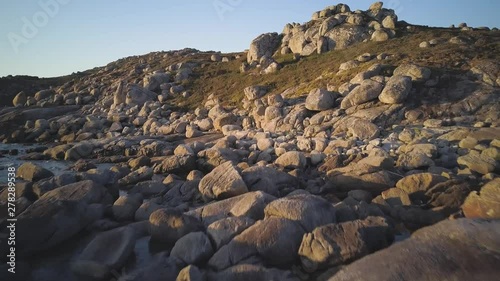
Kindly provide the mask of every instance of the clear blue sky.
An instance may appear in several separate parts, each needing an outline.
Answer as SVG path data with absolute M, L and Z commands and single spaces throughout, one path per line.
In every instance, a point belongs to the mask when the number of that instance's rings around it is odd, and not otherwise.
M 339 2 L 322 0 L 314 1 L 306 0 L 129 0 L 0 0 L 0 76 L 24 74 L 44 77 L 59 76 L 100 66 L 126 56 L 144 54 L 154 51 L 181 49 L 185 47 L 191 47 L 203 50 L 214 50 L 226 52 L 241 51 L 247 48 L 252 39 L 262 33 L 273 31 L 281 32 L 284 25 L 289 22 L 305 22 L 309 20 L 313 12 Z M 500 0 L 385 0 L 385 6 L 396 10 L 400 19 L 416 24 L 423 24 L 433 26 L 447 26 L 465 21 L 471 26 L 479 26 L 500 27 Z M 352 10 L 359 9 L 366 10 L 373 1 L 359 0 L 345 0 Z M 57 3 L 59 9 L 49 15 L 42 8 L 41 3 Z M 36 33 L 26 27 L 26 20 L 37 27 Z M 23 28 L 27 37 L 23 35 Z

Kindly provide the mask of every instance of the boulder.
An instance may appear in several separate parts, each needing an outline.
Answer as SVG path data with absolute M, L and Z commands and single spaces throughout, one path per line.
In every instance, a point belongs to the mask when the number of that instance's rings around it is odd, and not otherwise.
M 263 86 L 250 86 L 244 89 L 244 93 L 246 97 L 249 101 L 253 101 L 258 99 L 262 97 L 266 94 L 268 90 L 267 87 Z
M 305 105 L 308 110 L 315 111 L 320 111 L 327 110 L 331 108 L 335 105 L 335 100 L 337 96 L 333 93 L 324 89 L 313 89 L 309 94 L 306 99 L 306 105 Z
M 153 176 L 153 169 L 148 167 L 142 167 L 137 170 L 132 172 L 119 180 L 118 179 L 118 184 L 121 186 L 127 186 L 139 183 L 140 182 L 150 180 Z
M 125 275 L 118 278 L 118 281 L 153 281 L 172 280 L 176 280 L 177 277 L 183 266 L 185 266 L 182 261 L 168 255 L 168 252 L 163 252 L 156 255 L 152 260 L 148 262 L 146 266 L 136 269 L 130 273 Z
M 157 210 L 164 208 L 162 206 L 151 201 L 146 201 L 138 208 L 134 215 L 135 221 L 145 221 L 149 220 L 150 215 Z
M 334 206 L 324 199 L 318 196 L 303 194 L 298 194 L 300 195 L 287 196 L 274 201 L 267 205 L 264 211 L 266 219 L 273 217 L 284 218 L 298 222 L 308 233 L 320 226 L 331 223 L 335 223 L 336 219 Z
M 383 29 L 379 29 L 374 31 L 371 37 L 371 40 L 377 42 L 382 42 L 386 41 L 390 39 L 390 36 L 387 31 Z
M 399 104 L 404 102 L 408 95 L 411 91 L 412 87 L 412 82 L 410 77 L 406 76 L 401 76 L 395 75 L 390 78 L 379 97 L 380 101 L 387 104 Z
M 413 64 L 403 64 L 399 66 L 394 70 L 393 75 L 398 76 L 407 76 L 411 77 L 412 81 L 424 81 L 428 80 L 431 76 L 431 71 L 429 68 L 423 67 Z
M 160 90 L 160 87 L 162 84 L 171 82 L 172 77 L 168 74 L 163 72 L 159 72 L 146 76 L 143 81 L 144 87 L 144 88 L 149 91 L 156 91 Z
M 425 201 L 426 199 L 425 193 L 437 184 L 442 183 L 448 180 L 447 178 L 443 176 L 430 173 L 417 173 L 405 177 L 400 180 L 396 183 L 396 187 L 408 193 L 412 201 Z
M 388 247 L 394 240 L 394 236 L 387 220 L 381 217 L 369 217 L 364 220 L 358 220 L 336 224 L 329 224 L 315 229 L 310 233 L 304 235 L 299 251 L 301 262 L 304 269 L 309 272 L 313 272 L 317 270 L 345 264 L 384 248 Z
M 128 91 L 126 95 L 126 98 L 125 103 L 130 106 L 136 106 L 134 105 L 143 106 L 146 102 L 156 100 L 158 95 L 154 92 L 148 90 L 137 85 L 132 85 L 132 84 L 128 86 Z
M 284 191 L 297 189 L 299 185 L 297 178 L 289 174 L 270 167 L 258 166 L 253 166 L 242 171 L 242 177 L 247 186 L 250 191 L 261 191 L 265 192 L 274 196 L 278 196 Z
M 238 235 L 256 222 L 252 219 L 247 217 L 229 217 L 217 221 L 211 224 L 207 228 L 207 233 L 211 240 L 214 244 L 216 250 L 229 243 L 234 237 Z
M 192 155 L 188 155 L 180 156 L 174 155 L 172 156 L 168 156 L 163 160 L 161 164 L 156 166 L 154 169 L 154 173 L 159 174 L 178 174 L 182 175 L 187 174 L 191 171 L 196 169 L 196 156 Z
M 495 219 L 500 219 L 500 178 L 497 178 L 484 185 L 481 189 L 479 193 L 475 191 L 471 192 L 461 207 L 465 217 L 470 218 Z
M 199 185 L 199 189 L 202 194 L 206 197 L 210 199 L 223 199 L 232 197 L 240 195 L 248 192 L 247 187 L 236 168 L 231 161 L 228 161 L 217 167 L 211 172 L 204 177 L 202 179 Z
M 211 224 L 216 221 L 229 217 L 242 217 L 240 216 L 248 217 L 254 220 L 259 220 L 264 218 L 264 209 L 268 203 L 276 199 L 277 198 L 260 191 L 255 192 L 251 192 L 238 196 L 212 203 L 202 207 L 200 207 L 187 213 L 188 214 L 197 218 L 206 226 Z
M 15 107 L 21 107 L 25 105 L 27 101 L 27 97 L 24 91 L 21 91 L 15 96 L 12 102 Z
M 288 151 L 276 159 L 275 164 L 281 167 L 295 169 L 304 169 L 307 164 L 307 160 L 303 153 L 302 152 L 294 151 Z
M 115 219 L 119 221 L 128 221 L 133 220 L 136 212 L 142 204 L 143 198 L 142 194 L 130 194 L 124 195 L 119 197 L 114 203 L 112 208 L 113 214 Z
M 127 260 L 133 253 L 136 239 L 136 234 L 133 228 L 129 227 L 120 228 L 98 234 L 85 248 L 78 258 L 71 265 L 71 269 L 76 275 L 88 277 L 94 280 L 102 280 L 111 277 L 111 272 L 120 270 Z
M 195 217 L 183 214 L 181 211 L 174 209 L 159 209 L 152 213 L 149 219 L 149 231 L 152 240 L 169 244 L 173 244 L 182 237 L 192 232 L 196 232 L 202 230 L 203 228 L 200 222 Z
M 201 264 L 207 261 L 213 255 L 214 251 L 212 247 L 211 243 L 207 235 L 202 232 L 193 232 L 184 236 L 177 241 L 171 251 L 170 255 L 179 259 L 185 263 L 190 265 L 193 264 Z
M 479 173 L 485 175 L 489 173 L 495 172 L 499 167 L 498 162 L 491 158 L 485 155 L 480 154 L 476 151 L 471 151 L 469 154 L 459 157 L 457 161 L 459 165 L 463 165 L 467 167 L 471 170 Z
M 262 259 L 267 265 L 282 266 L 294 264 L 298 258 L 297 254 L 304 231 L 299 223 L 286 219 L 273 217 L 263 220 L 257 222 L 237 236 L 228 244 L 219 249 L 209 261 L 207 265 L 219 271 L 235 265 L 247 259 L 254 258 Z M 282 235 L 286 232 L 286 236 Z
M 16 226 L 16 254 L 23 255 L 50 249 L 75 235 L 94 221 L 99 219 L 103 216 L 104 209 L 102 204 L 109 204 L 112 202 L 106 188 L 91 181 L 82 181 L 55 189 L 46 193 L 31 205 L 22 213 L 18 215 Z M 3 243 L 0 253 L 2 253 L 6 250 L 7 244 Z M 1 234 L 3 235 L 7 229 L 3 229 Z
M 362 280 L 370 281 L 375 280 L 456 280 L 460 281 L 473 280 L 495 280 L 498 273 L 498 249 L 500 249 L 500 221 L 491 221 L 464 219 L 444 221 L 435 225 L 421 229 L 414 233 L 411 238 L 395 244 L 388 248 L 365 257 L 346 266 L 328 280 L 333 281 Z
M 250 46 L 247 56 L 247 63 L 251 63 L 255 61 L 259 62 L 261 58 L 265 56 L 270 57 L 275 53 L 279 46 L 281 42 L 281 36 L 277 33 L 267 33 L 259 36 L 253 40 Z
M 54 176 L 54 174 L 48 170 L 37 165 L 31 162 L 26 162 L 21 165 L 17 170 L 16 176 L 27 181 L 31 181 L 34 182 Z
M 370 192 L 373 195 L 377 195 L 386 190 L 393 187 L 395 183 L 392 177 L 392 174 L 380 167 L 375 167 L 362 163 L 357 164 L 352 164 L 343 168 L 339 168 L 328 171 L 327 177 L 330 182 L 335 185 L 338 190 L 344 192 L 348 192 L 352 190 L 362 190 Z
M 369 79 L 365 79 L 360 85 L 355 88 L 342 100 L 341 107 L 342 109 L 346 109 L 354 106 L 359 105 L 378 98 L 383 89 L 384 85 L 376 81 Z

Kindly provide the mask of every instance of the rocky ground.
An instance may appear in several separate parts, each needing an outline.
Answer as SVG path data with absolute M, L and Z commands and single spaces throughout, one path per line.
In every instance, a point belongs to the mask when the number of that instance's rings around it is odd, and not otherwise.
M 187 49 L 126 58 L 86 73 L 66 83 L 36 92 L 23 91 L 14 97 L 13 105 L 0 110 L 1 139 L 5 143 L 38 144 L 21 153 L 13 148 L 1 151 L 5 159 L 24 161 L 17 169 L 16 191 L 18 280 L 426 280 L 494 280 L 500 272 L 500 90 L 500 32 L 495 29 L 466 27 L 439 29 L 415 26 L 399 21 L 394 12 L 375 2 L 367 11 L 352 11 L 343 3 L 315 13 L 310 23 L 286 25 L 282 33 L 265 33 L 254 40 L 246 53 L 224 54 Z M 56 174 L 42 164 L 47 161 L 60 161 L 69 168 Z M 7 235 L 7 214 L 2 210 L 2 234 Z M 8 247 L 2 238 L 0 259 L 6 258 Z M 0 202 L 7 205 L 7 189 L 4 181 Z

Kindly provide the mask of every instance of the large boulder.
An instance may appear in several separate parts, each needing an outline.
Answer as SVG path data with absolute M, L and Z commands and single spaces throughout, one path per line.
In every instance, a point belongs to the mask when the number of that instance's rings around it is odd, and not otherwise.
M 167 74 L 168 73 L 158 72 L 160 73 L 156 73 L 146 76 L 143 81 L 144 85 L 144 88 L 149 91 L 156 91 L 160 90 L 160 87 L 162 84 L 170 82 L 172 78 L 171 75 Z
M 424 81 L 428 80 L 431 76 L 431 71 L 429 68 L 423 67 L 413 64 L 402 64 L 395 69 L 393 73 L 394 76 L 407 76 L 411 77 L 412 81 Z
M 101 280 L 110 277 L 112 270 L 119 271 L 127 260 L 133 253 L 136 239 L 136 233 L 134 229 L 130 227 L 123 227 L 98 234 L 87 246 L 76 260 L 72 263 L 71 268 L 74 273 L 80 276 L 84 276 L 89 277 L 94 280 Z
M 412 200 L 413 201 L 425 201 L 426 199 L 425 193 L 430 189 L 436 185 L 444 182 L 448 180 L 446 177 L 440 175 L 429 173 L 417 173 L 405 177 L 401 179 L 396 183 L 396 187 L 407 192 Z
M 246 217 L 229 217 L 217 221 L 211 224 L 207 228 L 207 233 L 211 240 L 214 244 L 216 250 L 229 243 L 234 237 L 242 232 L 255 223 L 253 219 Z
M 134 105 L 142 106 L 148 101 L 152 101 L 156 99 L 158 95 L 155 93 L 137 85 L 130 84 L 128 87 L 128 91 L 126 95 L 126 98 L 125 103 L 130 106 L 136 106 Z
M 327 172 L 327 177 L 329 180 L 339 191 L 346 192 L 353 190 L 364 190 L 376 195 L 377 195 L 386 190 L 394 187 L 395 182 L 390 172 L 381 167 L 375 167 L 365 163 L 361 162 L 360 163 L 352 164 L 346 167 L 334 169 Z
M 217 167 L 211 172 L 204 177 L 201 181 L 199 185 L 199 189 L 202 194 L 207 198 L 212 199 L 223 199 L 232 197 L 240 195 L 249 192 L 246 185 L 236 168 L 231 161 L 228 161 Z
M 299 186 L 299 182 L 297 178 L 287 173 L 283 172 L 271 167 L 261 166 L 253 166 L 242 171 L 242 177 L 250 191 L 262 191 L 272 195 L 277 196 L 289 190 L 296 190 Z
M 17 217 L 16 228 L 16 248 L 18 255 L 29 254 L 49 249 L 59 244 L 75 235 L 94 221 L 101 218 L 104 211 L 103 204 L 109 204 L 112 202 L 106 188 L 91 181 L 83 181 L 55 189 L 46 193 L 42 196 Z M 3 242 L 1 250 L 6 250 L 7 244 Z M 7 230 L 5 228 L 0 234 L 2 234 Z
M 390 78 L 379 97 L 380 101 L 387 104 L 398 104 L 404 102 L 408 95 L 411 91 L 412 87 L 412 82 L 411 78 L 407 76 L 403 76 L 395 75 Z
M 171 256 L 175 257 L 183 261 L 184 263 L 192 265 L 197 264 L 201 264 L 205 262 L 213 255 L 214 251 L 210 241 L 206 234 L 202 232 L 194 232 L 186 235 L 179 239 L 175 244 L 171 252 Z
M 251 42 L 250 48 L 247 55 L 247 63 L 251 63 L 255 61 L 259 62 L 261 58 L 265 56 L 270 57 L 275 53 L 279 46 L 281 42 L 281 36 L 277 33 L 267 33 L 259 36 Z
M 294 151 L 288 151 L 276 159 L 275 164 L 281 167 L 287 168 L 298 169 L 296 168 L 303 169 L 304 169 L 307 163 L 307 159 L 306 158 L 302 152 Z
M 17 170 L 17 172 L 16 176 L 27 181 L 31 181 L 34 182 L 54 176 L 54 174 L 48 170 L 37 165 L 31 162 L 26 162 L 21 165 Z
M 266 94 L 268 90 L 267 87 L 263 86 L 250 86 L 244 89 L 244 93 L 246 97 L 249 101 L 253 101 L 258 99 L 262 97 Z
M 306 108 L 312 111 L 320 111 L 327 110 L 333 107 L 335 103 L 336 95 L 332 92 L 329 91 L 325 89 L 313 89 L 309 94 L 306 99 Z
M 155 166 L 154 172 L 158 174 L 160 173 L 165 174 L 187 174 L 192 171 L 196 169 L 196 157 L 192 155 L 183 155 L 185 156 L 172 155 L 164 159 L 160 165 Z
M 129 194 L 121 196 L 115 201 L 112 207 L 113 214 L 115 219 L 119 221 L 129 221 L 134 219 L 136 212 L 142 204 L 143 197 L 140 193 L 138 194 Z
M 328 50 L 335 50 L 344 49 L 354 44 L 361 42 L 369 37 L 368 29 L 366 27 L 357 25 L 343 25 L 335 27 L 323 35 L 328 39 Z
M 308 233 L 320 226 L 331 223 L 335 223 L 336 220 L 335 209 L 333 205 L 321 197 L 307 194 L 298 194 L 300 195 L 287 196 L 271 202 L 264 210 L 266 218 L 274 217 L 290 219 L 290 220 L 297 221 Z
M 479 194 L 475 191 L 471 192 L 467 198 L 462 206 L 463 212 L 467 218 L 499 219 L 500 219 L 500 178 L 497 178 L 484 185 L 481 189 Z
M 149 261 L 145 267 L 141 267 L 132 271 L 132 272 L 118 278 L 118 281 L 155 281 L 172 280 L 176 280 L 179 273 L 184 265 L 182 261 L 168 255 L 168 252 L 162 252 L 154 256 L 153 260 Z
M 459 165 L 463 165 L 467 167 L 471 170 L 479 173 L 485 175 L 489 173 L 495 172 L 500 166 L 496 160 L 480 153 L 476 151 L 471 151 L 469 154 L 459 157 L 457 161 Z
M 344 264 L 360 258 L 381 249 L 388 247 L 394 239 L 392 231 L 388 224 L 387 220 L 381 217 L 369 217 L 366 219 L 346 222 L 338 224 L 329 224 L 315 229 L 310 233 L 304 235 L 299 252 L 303 268 L 309 272 L 313 272 L 317 270 Z
M 283 266 L 293 264 L 298 258 L 298 251 L 302 237 L 305 232 L 298 222 L 286 219 L 274 217 L 259 221 L 234 238 L 231 242 L 220 249 L 215 254 L 209 261 L 208 265 L 218 271 L 228 268 L 237 264 L 244 260 L 254 258 L 263 260 L 266 264 L 278 266 Z M 286 236 L 282 235 L 286 232 Z
M 20 107 L 25 105 L 27 101 L 27 97 L 24 91 L 21 91 L 15 96 L 12 102 L 15 107 Z
M 230 217 L 248 217 L 254 220 L 260 220 L 264 218 L 264 210 L 268 203 L 276 199 L 275 197 L 260 191 L 255 192 L 251 192 L 238 196 L 209 204 L 188 212 L 187 214 L 195 217 L 202 221 L 205 226 L 207 226 L 218 220 Z
M 473 280 L 496 280 L 499 273 L 498 266 L 499 262 L 500 236 L 500 220 L 491 221 L 464 219 L 442 221 L 438 224 L 418 230 L 407 240 L 397 243 L 386 249 L 365 257 L 345 267 L 332 277 L 328 281 L 364 280 L 454 280 L 460 281 Z
M 151 235 L 152 240 L 169 244 L 173 244 L 184 235 L 202 230 L 203 228 L 199 220 L 192 216 L 186 215 L 176 209 L 159 209 L 151 214 L 149 220 L 149 232 Z
M 342 109 L 346 109 L 354 106 L 359 105 L 378 98 L 383 89 L 384 85 L 376 81 L 369 79 L 365 79 L 360 85 L 355 88 L 342 100 L 341 107 Z

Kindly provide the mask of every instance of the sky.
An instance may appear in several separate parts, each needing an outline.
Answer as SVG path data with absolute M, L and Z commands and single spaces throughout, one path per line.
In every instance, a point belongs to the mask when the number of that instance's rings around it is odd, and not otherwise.
M 251 40 L 264 32 L 281 32 L 286 23 L 293 22 L 303 23 L 309 21 L 313 12 L 338 3 L 334 1 L 320 0 L 315 1 L 309 0 L 0 0 L 0 77 L 10 75 L 30 75 L 42 77 L 56 77 L 105 65 L 120 58 L 157 51 L 175 50 L 190 47 L 205 51 L 239 52 L 249 48 Z M 465 22 L 470 26 L 477 27 L 481 26 L 500 27 L 500 0 L 386 0 L 383 7 L 395 9 L 400 19 L 415 24 L 444 27 Z M 343 0 L 353 10 L 367 10 L 373 0 Z

